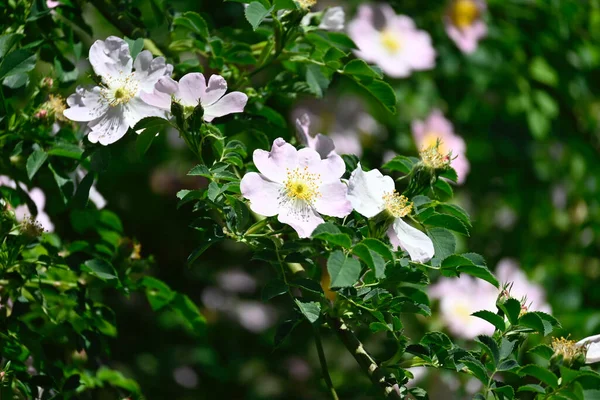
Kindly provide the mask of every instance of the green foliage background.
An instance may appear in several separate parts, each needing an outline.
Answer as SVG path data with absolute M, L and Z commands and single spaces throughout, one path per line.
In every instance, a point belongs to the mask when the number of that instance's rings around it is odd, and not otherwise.
M 438 55 L 435 68 L 400 80 L 386 79 L 398 98 L 394 115 L 350 77 L 336 74 L 326 90 L 327 101 L 346 94 L 362 97 L 366 109 L 385 127 L 386 139 L 365 144 L 364 166 L 379 168 L 384 148 L 415 157 L 417 153 L 410 131 L 410 122 L 440 107 L 466 142 L 471 171 L 465 184 L 454 188 L 458 203 L 469 210 L 473 222 L 472 235 L 458 245 L 485 255 L 491 268 L 504 256 L 517 259 L 530 278 L 544 286 L 555 315 L 574 339 L 600 333 L 600 169 L 600 103 L 597 97 L 600 65 L 600 2 L 593 0 L 489 0 L 485 17 L 490 33 L 473 56 L 461 54 L 442 28 L 446 2 L 392 1 L 396 11 L 413 17 L 418 27 L 430 33 Z M 238 296 L 244 301 L 261 301 L 261 290 L 272 277 L 272 268 L 253 257 L 245 246 L 227 241 L 214 245 L 188 267 L 188 255 L 203 241 L 203 233 L 187 227 L 197 216 L 189 206 L 178 207 L 177 191 L 206 186 L 206 179 L 185 175 L 196 163 L 188 149 L 172 147 L 163 131 L 144 155 L 132 133 L 110 147 L 108 168 L 98 174 L 98 190 L 108 199 L 107 213 L 115 213 L 121 221 L 117 235 L 132 238 L 142 244 L 143 265 L 134 265 L 165 282 L 171 289 L 187 295 L 207 318 L 206 330 L 201 333 L 171 307 L 153 311 L 139 282 L 99 291 L 94 296 L 113 310 L 110 329 L 118 330 L 105 343 L 110 352 L 97 361 L 137 381 L 147 399 L 313 399 L 328 398 L 320 383 L 319 366 L 310 326 L 300 325 L 288 339 L 274 348 L 275 326 L 257 334 L 243 328 L 229 316 L 203 308 L 202 293 L 219 285 L 218 275 L 237 267 L 256 279 L 256 289 Z M 0 11 L 2 30 L 20 26 L 21 46 L 31 45 L 38 53 L 38 64 L 23 65 L 29 85 L 11 89 L 4 80 L 4 110 L 20 110 L 29 120 L 17 128 L 28 144 L 54 141 L 40 133 L 51 128 L 38 125 L 31 117 L 44 96 L 36 90 L 43 76 L 54 76 L 60 94 L 72 94 L 76 82 L 93 81 L 84 60 L 92 41 L 111 35 L 153 39 L 145 48 L 156 47 L 174 62 L 176 75 L 203 69 L 206 74 L 230 62 L 254 64 L 247 46 L 227 50 L 218 57 L 211 56 L 215 44 L 185 26 L 173 24 L 175 16 L 187 11 L 197 12 L 208 22 L 206 29 L 227 41 L 255 43 L 272 33 L 263 26 L 254 31 L 244 16 L 244 8 L 236 2 L 206 1 L 64 1 L 51 15 L 40 1 L 34 4 L 1 0 Z M 292 137 L 294 126 L 291 115 L 296 103 L 314 101 L 318 110 L 322 88 L 309 84 L 296 95 L 284 90 L 268 95 L 263 110 L 250 103 L 250 128 L 228 120 L 223 127 L 229 135 L 238 135 L 248 146 L 249 155 L 254 148 L 266 148 L 275 136 Z M 41 167 L 33 182 L 47 193 L 47 209 L 63 242 L 105 240 L 98 226 L 81 226 L 86 217 L 64 204 L 51 169 Z M 369 399 L 368 382 L 333 336 L 324 338 L 333 380 L 342 399 Z M 0 120 L 1 174 L 22 172 L 26 157 L 15 155 L 14 120 Z M 189 366 L 199 378 L 195 388 L 184 388 L 174 380 L 175 369 Z M 277 63 L 252 77 L 254 84 L 268 92 L 273 73 L 281 68 Z M 433 399 L 442 397 L 445 374 L 435 374 L 424 385 Z M 283 322 L 291 311 L 286 301 L 276 297 L 271 303 L 278 322 Z M 408 319 L 415 336 L 426 331 L 427 319 Z M 232 87 L 243 82 L 237 69 L 224 71 Z M 383 337 L 373 336 L 369 344 L 376 354 L 387 345 Z M 72 160 L 51 157 L 52 166 L 68 169 Z M 348 1 L 342 4 L 349 19 L 360 2 Z M 59 132 L 64 142 L 72 142 L 81 132 Z M 306 365 L 309 371 L 304 381 L 293 367 Z M 117 398 L 115 392 L 107 389 L 94 398 Z M 112 237 L 111 255 L 119 252 L 119 238 Z M 300 61 L 287 69 L 305 68 Z M 274 88 L 284 88 L 282 75 Z

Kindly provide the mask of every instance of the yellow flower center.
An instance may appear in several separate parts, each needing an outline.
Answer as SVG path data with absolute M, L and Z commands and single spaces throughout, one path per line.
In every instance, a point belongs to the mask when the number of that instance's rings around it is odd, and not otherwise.
M 577 345 L 575 341 L 571 340 L 562 337 L 560 338 L 553 338 L 552 343 L 552 348 L 556 356 L 562 356 L 564 360 L 570 360 L 585 352 L 585 348 Z
M 448 151 L 447 147 L 445 145 L 441 139 L 441 134 L 440 136 L 437 132 L 431 131 L 426 133 L 421 145 L 422 148 L 428 148 L 436 146 L 437 143 L 439 139 L 439 143 L 440 141 L 438 148 L 439 152 L 443 153 L 447 153 Z
M 388 29 L 381 32 L 380 37 L 381 42 L 385 49 L 390 53 L 395 53 L 399 51 L 402 47 L 402 43 L 397 33 L 396 33 Z
M 383 198 L 385 205 L 386 210 L 396 218 L 401 218 L 405 216 L 411 212 L 412 208 L 412 203 L 405 196 L 401 195 L 395 190 L 392 192 L 388 192 L 383 195 Z
M 441 169 L 448 168 L 452 162 L 451 152 L 446 152 L 441 140 L 436 137 L 435 143 L 424 148 L 420 153 L 421 158 L 424 164 L 432 168 L 437 169 Z M 431 140 L 426 137 L 425 144 L 427 140 Z
M 101 88 L 101 95 L 109 104 L 112 107 L 122 104 L 128 103 L 138 92 L 138 82 L 132 78 L 132 74 L 125 77 L 120 77 L 116 79 L 112 79 L 107 86 Z
M 460 303 L 455 306 L 454 310 L 455 317 L 456 317 L 461 320 L 465 324 L 471 321 L 471 316 L 472 312 L 466 304 Z
M 311 7 L 315 5 L 317 2 L 317 0 L 296 0 L 296 1 L 300 6 L 302 9 L 307 10 Z
M 319 191 L 320 182 L 321 182 L 320 174 L 312 173 L 308 171 L 308 167 L 298 168 L 287 171 L 287 178 L 284 185 L 286 194 L 289 200 L 300 200 L 308 203 L 312 203 L 321 195 Z
M 454 25 L 461 29 L 464 29 L 472 25 L 475 20 L 479 17 L 480 12 L 478 7 L 475 1 L 471 0 L 456 0 L 452 7 L 451 14 L 451 18 Z
M 66 121 L 66 119 L 63 115 L 63 111 L 66 109 L 66 105 L 65 101 L 61 96 L 50 94 L 48 101 L 44 104 L 43 108 L 45 109 L 54 115 L 56 119 L 62 121 Z

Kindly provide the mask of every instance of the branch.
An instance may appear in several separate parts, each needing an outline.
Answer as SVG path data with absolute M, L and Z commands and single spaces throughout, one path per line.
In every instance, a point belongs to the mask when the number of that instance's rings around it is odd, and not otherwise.
M 371 380 L 373 384 L 381 389 L 386 398 L 395 399 L 400 399 L 402 398 L 399 392 L 397 383 L 391 380 L 386 379 L 386 375 L 373 358 L 368 354 L 363 345 L 346 324 L 341 319 L 335 318 L 328 318 L 328 323 L 337 334 L 340 339 L 356 360 L 363 371 Z

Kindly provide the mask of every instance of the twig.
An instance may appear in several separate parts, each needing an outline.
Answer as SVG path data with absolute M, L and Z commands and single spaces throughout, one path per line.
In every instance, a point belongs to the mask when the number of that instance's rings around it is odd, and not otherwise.
M 318 326 L 314 328 L 315 337 L 315 341 L 323 376 L 326 384 L 330 391 L 331 395 L 334 400 L 340 400 L 337 394 L 329 373 L 327 364 L 320 336 L 319 328 Z

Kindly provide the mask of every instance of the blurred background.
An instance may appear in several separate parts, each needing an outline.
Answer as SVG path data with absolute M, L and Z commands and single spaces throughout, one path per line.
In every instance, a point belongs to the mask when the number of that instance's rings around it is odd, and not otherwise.
M 484 254 L 492 270 L 506 264 L 501 279 L 520 282 L 535 308 L 551 311 L 574 339 L 600 333 L 600 102 L 600 2 L 596 0 L 489 0 L 479 16 L 488 31 L 472 52 L 464 53 L 446 31 L 453 2 L 404 0 L 389 3 L 394 10 L 413 19 L 418 28 L 428 32 L 437 55 L 433 69 L 413 72 L 408 78 L 386 78 L 396 91 L 398 113 L 394 115 L 344 77 L 335 77 L 323 100 L 308 96 L 291 99 L 274 99 L 268 105 L 282 115 L 282 131 L 293 137 L 296 118 L 307 112 L 312 118 L 312 131 L 332 135 L 340 152 L 359 154 L 367 167 L 376 169 L 395 154 L 417 156 L 424 140 L 421 134 L 432 113 L 454 126 L 445 143 L 451 149 L 464 141 L 465 151 L 455 151 L 462 163 L 461 184 L 454 186 L 455 201 L 470 212 L 473 222 L 472 235 L 459 243 L 459 248 Z M 156 259 L 151 273 L 198 303 L 209 322 L 208 337 L 200 340 L 189 332 L 176 314 L 152 311 L 143 295 L 116 295 L 104 300 L 115 310 L 119 335 L 108 363 L 139 382 L 147 399 L 326 399 L 310 327 L 301 325 L 290 333 L 292 340 L 283 340 L 275 331 L 291 309 L 284 299 L 263 303 L 260 292 L 273 273 L 265 263 L 255 260 L 244 246 L 227 241 L 210 249 L 189 268 L 185 259 L 200 242 L 199 232 L 186 227 L 197 217 L 188 206 L 177 209 L 177 191 L 205 186 L 205 181 L 185 175 L 196 163 L 175 131 L 159 137 L 142 159 L 137 154 L 132 134 L 113 145 L 110 169 L 99 177 L 97 188 L 107 202 L 106 208 L 121 216 L 126 233 L 140 242 L 142 254 Z M 247 26 L 243 5 L 235 2 L 174 0 L 130 0 L 120 5 L 135 11 L 157 45 L 170 42 L 166 21 L 157 17 L 154 7 L 166 13 L 196 11 L 218 30 Z M 334 383 L 342 399 L 371 399 L 367 383 L 350 356 L 333 335 L 325 334 L 324 343 Z M 451 374 L 414 370 L 419 385 L 429 390 L 431 398 L 462 398 L 478 388 L 474 383 Z M 452 334 L 459 342 L 469 334 L 446 324 L 438 307 L 452 292 L 453 282 L 431 294 L 435 318 L 407 319 L 404 326 L 417 340 L 425 330 L 438 329 Z M 80 7 L 94 40 L 124 33 L 101 15 L 93 3 L 70 4 L 66 1 L 57 7 Z M 312 11 L 335 5 L 344 7 L 346 27 L 356 14 L 360 1 L 319 2 Z M 50 192 L 46 208 L 59 232 L 63 221 Z M 386 343 L 383 334 L 366 343 L 376 356 Z M 82 61 L 80 77 L 92 70 Z

